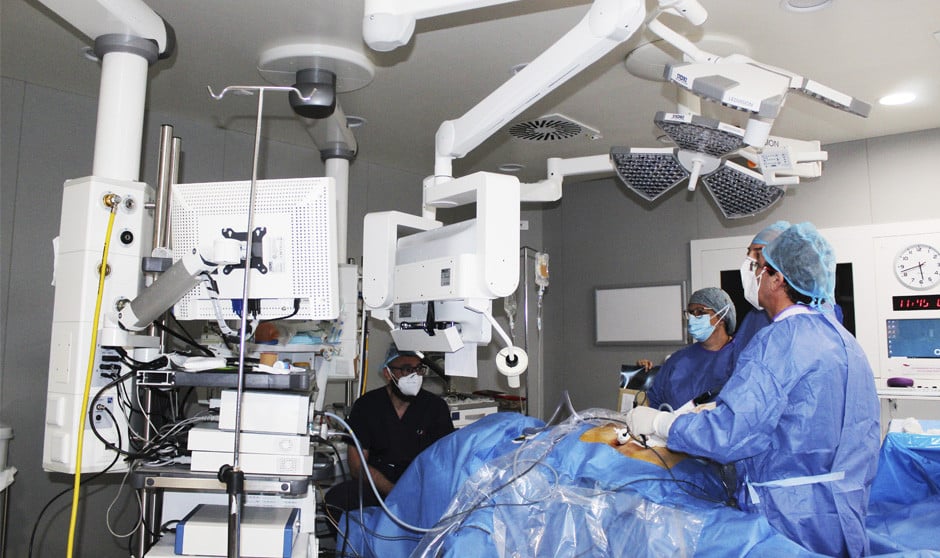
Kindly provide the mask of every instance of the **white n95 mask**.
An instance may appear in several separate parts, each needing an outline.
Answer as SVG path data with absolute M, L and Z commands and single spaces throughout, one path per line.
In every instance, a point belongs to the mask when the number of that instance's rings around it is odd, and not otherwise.
M 757 263 L 755 259 L 747 257 L 741 265 L 740 272 L 745 299 L 757 310 L 764 310 L 758 301 L 759 279 L 755 274 L 753 266 Z
M 423 377 L 415 373 L 397 379 L 396 384 L 404 396 L 414 396 L 418 394 L 423 384 Z

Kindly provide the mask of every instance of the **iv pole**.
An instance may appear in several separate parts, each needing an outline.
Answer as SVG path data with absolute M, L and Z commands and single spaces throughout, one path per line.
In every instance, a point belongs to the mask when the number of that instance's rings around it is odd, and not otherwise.
M 249 244 L 245 258 L 239 343 L 238 370 L 235 415 L 235 432 L 232 465 L 223 465 L 218 472 L 218 479 L 225 484 L 229 499 L 228 522 L 228 544 L 227 549 L 229 558 L 238 558 L 240 554 L 241 517 L 244 497 L 244 473 L 240 468 L 239 460 L 240 446 L 242 399 L 244 388 L 245 361 L 250 270 L 251 266 L 251 249 Z M 257 91 L 258 97 L 251 177 L 248 202 L 248 221 L 247 230 L 250 238 L 254 225 L 254 207 L 264 96 L 265 91 L 292 91 L 301 99 L 306 102 L 317 92 L 314 88 L 307 97 L 295 87 L 275 86 L 228 86 L 216 95 L 209 86 L 209 95 L 216 100 L 221 100 L 227 93 L 235 91 L 251 94 Z

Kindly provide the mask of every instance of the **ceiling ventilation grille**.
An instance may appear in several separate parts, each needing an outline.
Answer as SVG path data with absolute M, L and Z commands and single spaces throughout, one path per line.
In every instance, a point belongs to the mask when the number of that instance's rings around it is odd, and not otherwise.
M 586 134 L 592 139 L 600 139 L 601 135 L 598 131 L 561 114 L 552 114 L 514 124 L 509 129 L 509 135 L 515 138 L 531 141 L 557 141 L 569 139 Z

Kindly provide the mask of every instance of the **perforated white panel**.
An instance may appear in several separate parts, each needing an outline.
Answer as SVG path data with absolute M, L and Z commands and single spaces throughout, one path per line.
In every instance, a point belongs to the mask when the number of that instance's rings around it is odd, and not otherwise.
M 253 229 L 260 239 L 261 251 L 257 259 L 264 271 L 252 267 L 249 278 L 249 298 L 260 300 L 261 318 L 277 318 L 293 312 L 294 299 L 301 298 L 301 307 L 293 319 L 334 319 L 338 311 L 334 182 L 332 178 L 312 178 L 261 180 L 255 184 Z M 196 249 L 205 254 L 215 240 L 225 238 L 226 230 L 251 238 L 248 230 L 250 181 L 199 183 L 174 185 L 172 192 L 171 219 L 172 247 L 175 259 Z M 179 319 L 215 319 L 215 314 L 206 288 L 200 285 L 184 297 L 174 308 Z M 220 298 L 238 301 L 242 299 L 244 265 L 228 268 L 222 265 L 213 275 L 219 286 Z M 238 317 L 229 301 L 222 300 L 222 309 L 226 318 Z

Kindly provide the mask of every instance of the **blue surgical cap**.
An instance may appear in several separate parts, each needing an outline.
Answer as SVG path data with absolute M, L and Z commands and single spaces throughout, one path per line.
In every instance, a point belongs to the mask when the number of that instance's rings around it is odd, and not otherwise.
M 765 228 L 756 235 L 751 242 L 751 244 L 763 245 L 765 246 L 777 238 L 780 234 L 791 226 L 789 222 L 784 220 L 780 220 Z
M 700 304 L 717 312 L 723 310 L 727 305 L 728 309 L 723 318 L 726 325 L 727 332 L 731 334 L 735 331 L 736 325 L 736 311 L 730 297 L 726 292 L 719 288 L 713 287 L 707 287 L 696 291 L 692 294 L 689 300 L 689 304 Z
M 783 274 L 788 283 L 797 291 L 812 298 L 811 306 L 818 308 L 823 301 L 834 302 L 836 260 L 832 247 L 810 222 L 805 222 L 792 225 L 776 239 L 764 248 L 763 255 L 768 264 Z
M 419 356 L 415 353 L 410 351 L 400 351 L 394 342 L 389 345 L 389 347 L 384 361 L 382 367 L 388 366 L 392 361 L 399 357 L 408 356 Z

